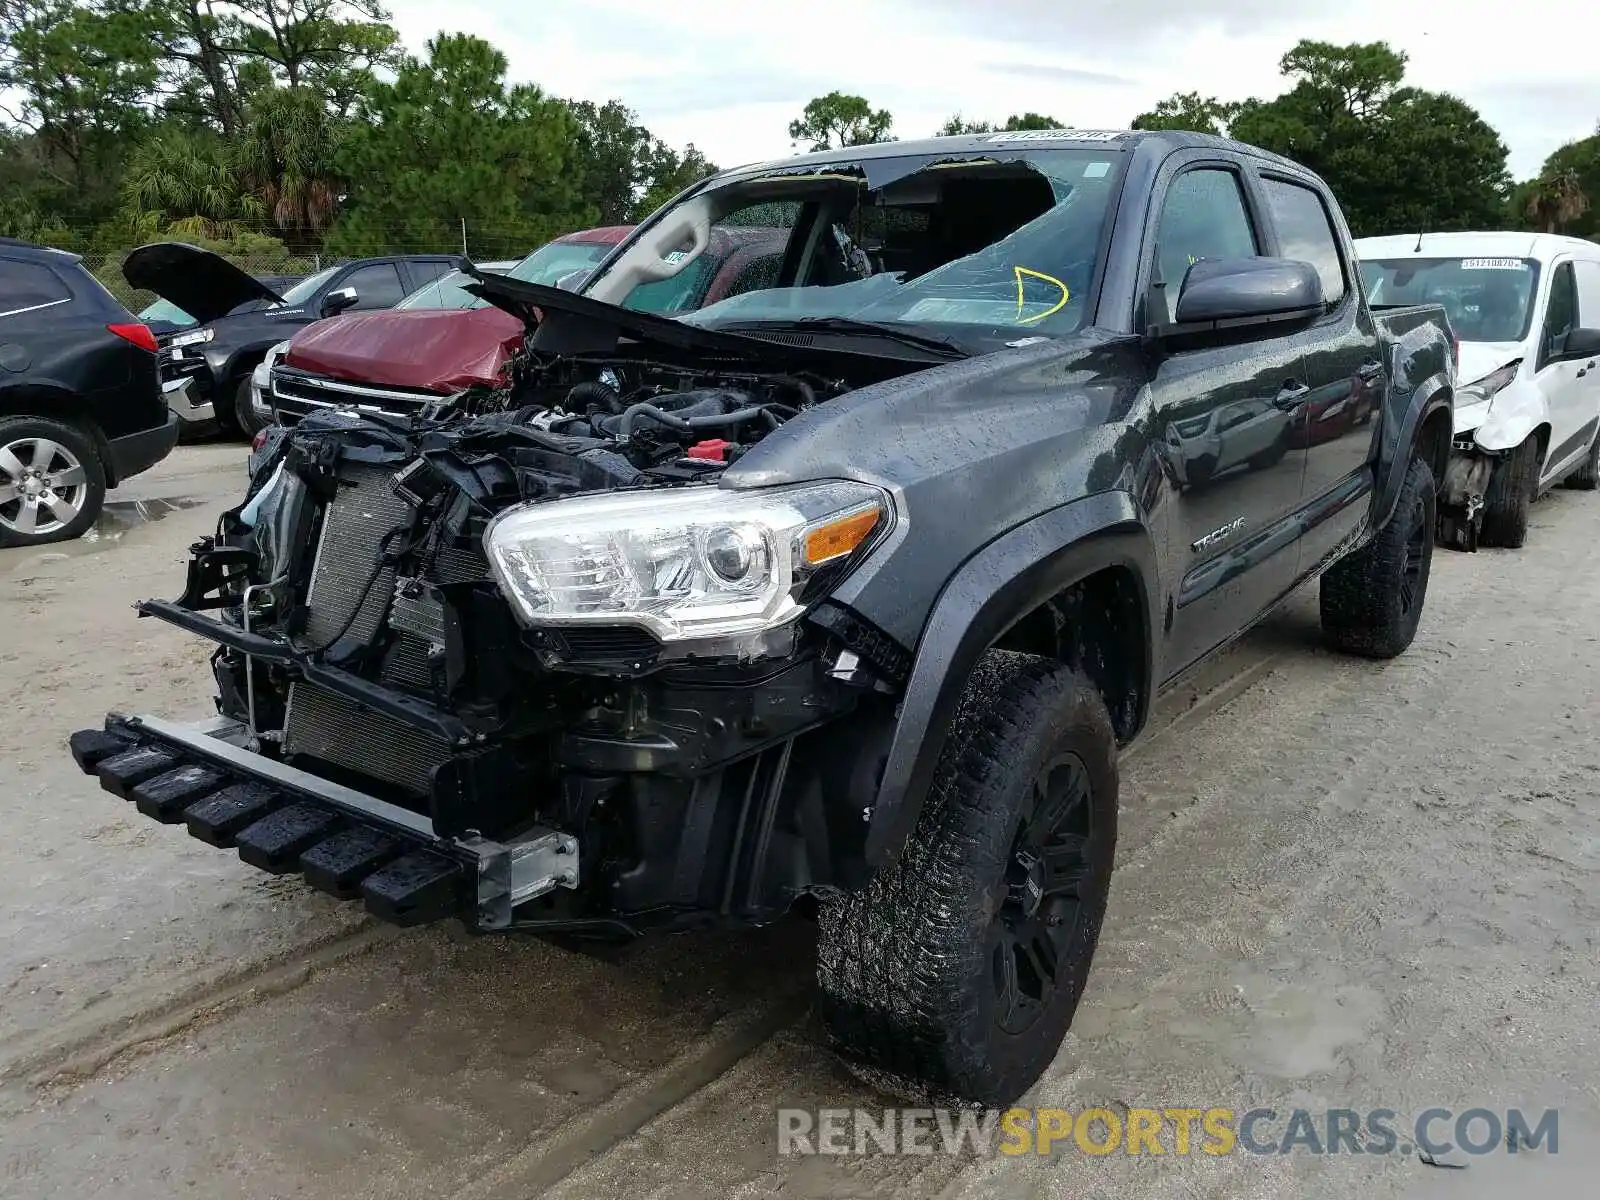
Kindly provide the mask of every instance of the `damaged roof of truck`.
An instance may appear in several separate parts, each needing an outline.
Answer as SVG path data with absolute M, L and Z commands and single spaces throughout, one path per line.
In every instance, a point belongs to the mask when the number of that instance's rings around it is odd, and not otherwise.
M 717 185 L 760 178 L 818 174 L 830 166 L 847 165 L 861 171 L 870 187 L 875 188 L 941 160 L 993 159 L 1002 162 L 1026 152 L 1048 149 L 1107 147 L 1122 152 L 1149 135 L 1133 130 L 1029 130 L 939 137 L 912 141 L 895 141 L 843 147 L 746 165 L 707 178 L 702 186 Z
M 1307 168 L 1270 151 L 1210 134 L 1172 130 L 1118 130 L 1054 129 L 1002 131 L 850 146 L 744 165 L 706 178 L 688 194 L 710 187 L 772 175 L 809 174 L 832 165 L 850 165 L 861 168 L 873 188 L 938 161 L 992 158 L 1003 162 L 1040 149 L 1080 149 L 1103 148 L 1112 153 L 1127 153 L 1150 141 L 1159 142 L 1171 150 L 1191 148 L 1224 149 L 1249 155 L 1305 174 Z M 916 160 L 916 167 L 888 167 L 875 171 L 874 164 L 887 160 Z

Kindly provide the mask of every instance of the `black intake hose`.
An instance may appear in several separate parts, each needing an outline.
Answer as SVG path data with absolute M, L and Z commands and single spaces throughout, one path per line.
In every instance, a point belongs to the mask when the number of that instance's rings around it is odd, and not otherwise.
M 603 408 L 609 413 L 618 413 L 622 411 L 622 397 L 616 390 L 605 384 L 595 381 L 588 381 L 575 384 L 566 395 L 565 406 L 569 411 L 582 411 L 592 404 Z
M 662 410 L 646 401 L 632 405 L 622 413 L 618 429 L 618 437 L 629 437 L 641 420 L 647 420 L 679 432 L 689 432 L 734 426 L 765 417 L 776 428 L 776 420 L 761 406 L 753 406 L 722 414 L 709 414 L 686 419 Z

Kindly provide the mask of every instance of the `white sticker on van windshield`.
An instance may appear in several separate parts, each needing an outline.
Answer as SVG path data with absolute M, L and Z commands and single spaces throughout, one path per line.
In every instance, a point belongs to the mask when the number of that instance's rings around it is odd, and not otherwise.
M 1106 162 L 1093 162 L 1085 165 L 1083 173 L 1085 179 L 1103 178 L 1108 172 L 1110 164 Z
M 1520 259 L 1508 258 L 1468 258 L 1461 261 L 1461 270 L 1528 270 L 1528 264 Z

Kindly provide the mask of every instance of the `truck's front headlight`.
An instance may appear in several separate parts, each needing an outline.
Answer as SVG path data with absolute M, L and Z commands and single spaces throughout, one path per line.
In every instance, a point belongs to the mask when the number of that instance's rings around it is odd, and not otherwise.
M 891 501 L 881 489 L 853 482 L 827 482 L 749 491 L 700 486 L 583 496 L 521 506 L 499 514 L 484 533 L 485 549 L 496 578 L 524 625 L 636 625 L 667 643 L 758 633 L 789 621 L 802 610 L 805 587 L 822 573 L 850 568 L 894 519 Z
M 265 395 L 270 391 L 270 377 L 272 368 L 275 363 L 286 351 L 289 345 L 289 341 L 285 340 L 271 346 L 266 352 L 262 360 L 256 367 L 252 373 L 253 381 L 258 389 Z
M 206 327 L 175 334 L 169 340 L 168 345 L 173 348 L 178 348 L 207 343 L 213 340 L 215 336 L 214 329 Z

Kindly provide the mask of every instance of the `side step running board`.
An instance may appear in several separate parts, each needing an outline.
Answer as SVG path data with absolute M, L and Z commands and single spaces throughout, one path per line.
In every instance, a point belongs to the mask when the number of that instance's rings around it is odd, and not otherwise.
M 312 887 L 344 900 L 362 899 L 369 913 L 407 927 L 455 917 L 482 931 L 511 927 L 515 906 L 560 887 L 576 888 L 580 876 L 577 839 L 539 826 L 510 841 L 438 838 L 428 817 L 243 748 L 243 728 L 225 719 L 202 726 L 183 725 L 154 717 L 109 715 L 103 729 L 78 731 L 69 738 L 72 755 L 84 773 L 98 777 L 104 790 L 133 803 L 141 813 L 165 824 L 184 824 L 192 836 L 219 848 L 236 848 L 241 860 L 273 874 L 301 873 Z

